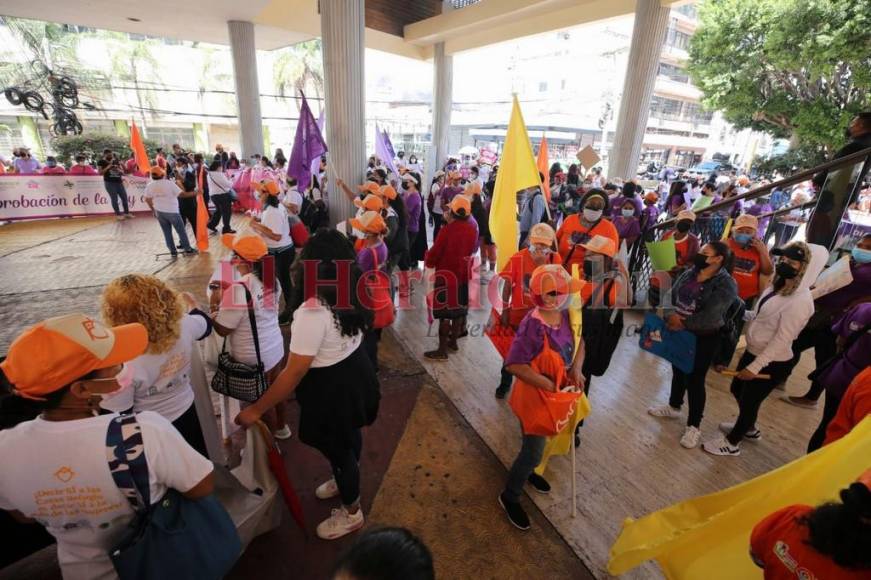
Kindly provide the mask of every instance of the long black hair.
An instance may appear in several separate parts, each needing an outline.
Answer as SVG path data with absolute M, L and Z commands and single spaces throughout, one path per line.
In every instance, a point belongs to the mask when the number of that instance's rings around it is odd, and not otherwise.
M 356 261 L 356 254 L 350 241 L 335 229 L 321 228 L 311 236 L 299 254 L 292 267 L 294 290 L 290 305 L 292 310 L 299 308 L 305 300 L 314 295 L 332 312 L 336 324 L 343 336 L 353 336 L 370 328 L 373 320 L 373 312 L 362 305 L 359 294 L 361 273 Z M 307 269 L 309 274 L 315 274 L 317 280 L 306 280 Z M 339 280 L 339 275 L 347 273 L 347 280 Z M 307 262 L 316 264 L 313 272 L 311 266 L 306 268 Z M 347 268 L 343 263 L 350 264 Z
M 723 256 L 722 269 L 731 274 L 734 266 L 734 255 L 731 249 L 726 242 L 719 240 L 714 240 L 707 243 L 714 249 L 717 256 Z
M 423 542 L 406 529 L 393 527 L 369 530 L 361 535 L 354 544 L 341 555 L 336 563 L 333 573 L 334 579 L 340 575 L 362 580 L 434 580 L 435 576 L 431 553 Z
M 798 524 L 807 526 L 809 533 L 807 543 L 818 552 L 830 557 L 839 566 L 852 570 L 871 570 L 871 498 L 871 491 L 865 484 L 856 482 L 840 492 L 841 503 L 825 503 L 798 520 Z

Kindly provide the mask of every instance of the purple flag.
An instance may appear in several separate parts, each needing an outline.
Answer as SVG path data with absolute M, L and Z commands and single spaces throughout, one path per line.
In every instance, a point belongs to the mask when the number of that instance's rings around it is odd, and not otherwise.
M 398 172 L 395 167 L 393 162 L 394 156 L 388 144 L 389 139 L 386 137 L 386 133 L 381 132 L 376 123 L 375 148 L 375 153 L 383 162 L 388 169 L 398 176 Z
M 287 172 L 288 176 L 297 179 L 298 190 L 305 190 L 311 182 L 311 169 L 313 161 L 327 151 L 327 146 L 322 136 L 317 123 L 313 116 L 306 100 L 303 94 L 298 124 Z
M 323 134 L 325 123 L 325 109 L 322 105 L 320 112 L 317 122 L 317 125 L 320 132 L 323 136 Z M 311 167 L 311 173 L 314 175 L 318 175 L 320 170 L 320 156 L 312 160 Z M 319 188 L 323 189 L 323 184 L 319 184 Z
M 391 159 L 395 159 L 396 155 L 395 150 L 389 137 L 387 130 L 385 129 L 383 132 L 384 140 L 391 155 Z

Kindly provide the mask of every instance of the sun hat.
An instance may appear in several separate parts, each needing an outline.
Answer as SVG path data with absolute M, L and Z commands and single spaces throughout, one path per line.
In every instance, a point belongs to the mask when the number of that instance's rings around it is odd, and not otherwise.
M 349 220 L 350 225 L 356 229 L 366 233 L 384 233 L 387 229 L 386 223 L 378 211 L 366 211 L 358 218 L 353 218 Z
M 239 235 L 230 233 L 222 234 L 222 244 L 244 259 L 253 262 L 259 261 L 268 253 L 268 249 L 262 238 L 258 235 L 247 234 L 247 235 Z
M 696 219 L 696 214 L 691 210 L 683 210 L 678 213 L 676 217 L 677 221 L 688 220 L 695 222 Z
M 15 394 L 26 398 L 39 400 L 97 369 L 112 367 L 131 360 L 144 353 L 148 345 L 148 335 L 144 326 L 138 322 L 114 327 L 108 327 L 90 317 L 80 313 L 74 313 L 45 320 L 27 329 L 15 339 L 9 348 L 6 359 L 0 366 L 14 389 Z
M 736 229 L 743 227 L 747 227 L 751 228 L 755 230 L 758 229 L 758 217 L 748 214 L 740 214 L 735 220 L 733 226 Z
M 534 225 L 533 225 L 529 232 L 528 237 L 530 243 L 534 243 L 550 245 L 555 241 L 555 233 L 552 227 L 545 223 L 539 223 Z
M 373 194 L 378 195 L 380 190 L 380 186 L 373 181 L 369 181 L 362 185 L 358 186 L 358 190 L 362 192 L 367 192 Z
M 536 295 L 541 296 L 555 291 L 560 295 L 564 295 L 580 291 L 583 285 L 583 281 L 571 277 L 562 265 L 556 264 L 547 264 L 538 267 L 533 271 L 529 286 L 531 292 Z
M 612 238 L 601 235 L 595 235 L 587 243 L 579 245 L 589 251 L 596 253 L 605 255 L 612 258 L 617 254 L 617 244 Z
M 462 195 L 456 195 L 451 201 L 449 205 L 451 212 L 460 217 L 465 217 L 471 214 L 471 204 L 468 198 Z
M 358 198 L 354 199 L 354 205 L 367 211 L 380 211 L 384 206 L 384 202 L 382 198 L 377 195 L 369 194 L 361 200 Z

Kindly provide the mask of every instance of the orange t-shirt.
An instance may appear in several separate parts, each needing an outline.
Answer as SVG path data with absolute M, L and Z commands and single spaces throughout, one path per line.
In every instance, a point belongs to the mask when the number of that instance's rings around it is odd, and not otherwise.
M 871 414 L 871 367 L 868 367 L 854 378 L 845 393 L 840 403 L 836 414 L 827 427 L 825 439 L 823 445 L 831 443 L 845 436 L 867 416 Z
M 571 264 L 579 264 L 582 270 L 585 253 L 585 248 L 575 244 L 588 243 L 595 235 L 601 235 L 612 239 L 617 247 L 619 247 L 619 235 L 614 225 L 608 219 L 602 219 L 589 231 L 581 225 L 579 214 L 573 214 L 566 218 L 556 234 L 559 254 L 562 258 L 565 268 L 571 273 Z
M 791 505 L 771 514 L 756 525 L 752 532 L 750 541 L 752 554 L 764 565 L 764 580 L 858 580 L 868 578 L 868 572 L 847 570 L 837 564 L 829 557 L 818 552 L 806 543 L 809 537 L 809 528 L 798 523 L 797 519 L 810 513 L 814 508 L 804 505 Z
M 734 255 L 734 266 L 732 274 L 737 284 L 738 292 L 738 296 L 743 300 L 747 300 L 758 295 L 760 291 L 759 286 L 761 258 L 758 251 L 751 246 L 744 247 L 734 240 L 730 238 L 728 244 Z
M 529 283 L 536 266 L 528 248 L 524 248 L 513 255 L 509 260 L 499 275 L 510 282 L 512 287 L 510 302 L 509 324 L 515 328 L 519 325 L 526 313 L 535 306 L 529 288 Z M 562 264 L 562 259 L 558 253 L 550 253 L 548 264 Z

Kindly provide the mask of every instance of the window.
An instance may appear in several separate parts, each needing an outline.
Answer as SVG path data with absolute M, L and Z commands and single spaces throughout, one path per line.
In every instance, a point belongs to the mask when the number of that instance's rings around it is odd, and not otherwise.
M 689 76 L 683 68 L 670 64 L 659 62 L 658 74 L 666 77 L 674 81 L 682 83 L 689 83 Z
M 657 119 L 674 120 L 680 120 L 681 114 L 682 101 L 658 96 L 651 97 L 650 112 L 650 116 Z
M 683 50 L 687 50 L 691 36 L 691 35 L 677 30 L 672 23 L 667 32 L 666 45 L 669 47 Z
M 173 144 L 178 143 L 183 149 L 192 150 L 195 146 L 193 128 L 181 127 L 158 127 L 148 126 L 146 129 L 146 137 L 151 140 L 155 141 L 158 145 L 168 149 Z
M 538 86 L 538 92 L 546 92 L 548 84 L 545 80 L 544 82 L 540 82 Z
M 685 4 L 673 9 L 675 11 L 685 16 L 690 19 L 695 20 L 697 19 L 697 7 L 693 4 Z

